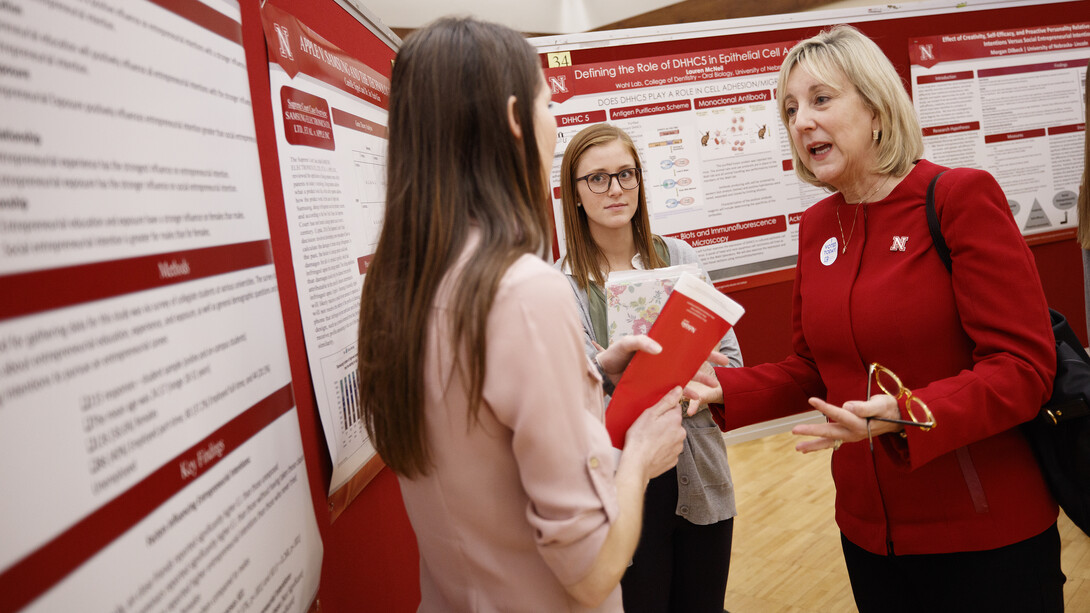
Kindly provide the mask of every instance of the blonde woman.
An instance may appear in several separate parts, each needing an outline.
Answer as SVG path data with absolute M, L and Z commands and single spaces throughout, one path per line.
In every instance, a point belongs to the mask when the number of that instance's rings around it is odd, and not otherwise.
M 832 474 L 836 489 L 835 515 L 855 600 L 860 611 L 1063 611 L 1064 601 L 1056 507 L 1019 424 L 1033 418 L 1050 394 L 1056 359 L 1046 303 L 1036 267 L 997 182 L 986 171 L 944 168 L 921 159 L 923 144 L 914 109 L 894 68 L 874 42 L 852 27 L 838 26 L 797 44 L 786 57 L 779 76 L 777 101 L 799 177 L 834 192 L 802 214 L 793 308 L 793 353 L 781 362 L 743 369 L 718 369 L 724 425 L 731 428 L 816 408 L 830 423 L 795 426 L 799 452 L 832 449 Z M 925 213 L 925 196 L 932 179 L 945 170 L 936 185 L 935 200 L 943 236 L 951 249 L 952 273 L 947 271 L 932 243 Z

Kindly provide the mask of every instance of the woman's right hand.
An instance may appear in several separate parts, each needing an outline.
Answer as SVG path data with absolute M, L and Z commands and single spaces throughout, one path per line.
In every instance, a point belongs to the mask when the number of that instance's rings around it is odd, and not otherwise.
M 648 481 L 675 466 L 686 435 L 682 422 L 682 413 L 679 403 L 682 397 L 682 387 L 675 387 L 654 405 L 644 411 L 628 430 L 621 459 L 621 463 L 634 461 L 642 463 L 644 479 Z

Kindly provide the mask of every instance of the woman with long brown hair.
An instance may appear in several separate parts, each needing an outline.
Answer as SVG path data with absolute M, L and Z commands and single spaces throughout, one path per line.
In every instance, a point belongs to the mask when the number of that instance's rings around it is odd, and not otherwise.
M 516 31 L 470 19 L 443 19 L 409 36 L 397 56 L 391 82 L 386 215 L 378 246 L 364 285 L 359 330 L 360 395 L 368 434 L 383 459 L 396 474 L 420 549 L 421 611 L 621 609 L 619 581 L 638 540 L 643 493 L 648 480 L 674 465 L 684 436 L 678 405 L 683 390 L 674 389 L 636 421 L 617 460 L 603 425 L 602 375 L 616 381 L 635 350 L 657 351 L 655 342 L 639 336 L 588 359 L 582 353 L 581 329 L 563 277 L 543 261 L 550 233 L 547 179 L 555 146 L 556 124 L 548 108 L 550 96 L 535 51 Z

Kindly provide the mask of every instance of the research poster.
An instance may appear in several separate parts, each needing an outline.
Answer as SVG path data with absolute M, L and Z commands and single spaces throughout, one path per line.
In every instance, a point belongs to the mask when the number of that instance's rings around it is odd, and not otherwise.
M 222 0 L 8 1 L 0 2 L 0 98 L 5 112 L 0 119 L 0 495 L 0 611 L 307 611 L 317 591 L 322 553 L 303 457 L 271 250 L 237 3 Z
M 561 255 L 565 252 L 559 184 L 560 161 L 569 140 L 584 127 L 605 121 L 623 129 L 633 138 L 640 156 L 652 230 L 658 234 L 683 239 L 694 247 L 717 288 L 726 291 L 791 279 L 797 255 L 798 224 L 802 211 L 828 194 L 798 180 L 793 168 L 788 137 L 779 118 L 775 97 L 779 67 L 793 40 L 742 47 L 716 48 L 713 38 L 684 40 L 668 39 L 627 47 L 616 43 L 552 45 L 547 38 L 539 42 L 558 126 L 558 141 L 552 176 L 554 205 Z
M 378 239 L 385 204 L 386 124 L 390 80 L 357 58 L 353 58 L 283 10 L 267 3 L 262 10 L 268 51 L 272 104 L 294 272 L 308 360 L 325 438 L 334 467 L 328 493 L 336 492 L 376 456 L 363 426 L 358 398 L 357 363 L 358 318 L 362 283 Z
M 913 100 L 922 123 L 927 158 L 941 164 L 985 169 L 995 176 L 1005 193 L 1013 215 L 1029 242 L 1071 237 L 1077 225 L 1076 201 L 1082 174 L 1086 125 L 1086 71 L 1090 50 L 1090 21 L 1050 26 L 971 32 L 913 39 L 909 44 Z

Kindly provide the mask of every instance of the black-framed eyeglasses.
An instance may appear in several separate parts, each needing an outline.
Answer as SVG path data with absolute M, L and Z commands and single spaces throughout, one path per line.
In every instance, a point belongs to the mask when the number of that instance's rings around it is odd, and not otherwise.
M 627 190 L 631 190 L 636 188 L 640 185 L 641 179 L 641 173 L 639 168 L 626 168 L 614 173 L 596 172 L 585 175 L 576 179 L 576 181 L 586 181 L 587 186 L 594 193 L 606 193 L 610 188 L 614 177 L 622 189 Z
M 868 374 L 866 398 L 871 398 L 871 382 L 875 380 L 882 392 L 898 400 L 905 399 L 904 406 L 911 420 L 906 420 L 871 417 L 867 418 L 868 439 L 873 451 L 873 442 L 870 435 L 870 422 L 873 420 L 909 426 L 919 427 L 923 431 L 927 431 L 936 426 L 936 422 L 932 413 L 924 402 L 912 393 L 891 370 L 876 363 L 871 363 L 868 368 Z M 913 407 L 921 409 L 926 421 L 920 421 L 913 411 Z

